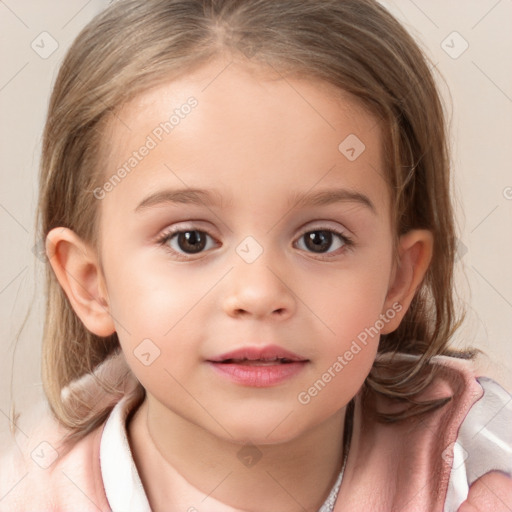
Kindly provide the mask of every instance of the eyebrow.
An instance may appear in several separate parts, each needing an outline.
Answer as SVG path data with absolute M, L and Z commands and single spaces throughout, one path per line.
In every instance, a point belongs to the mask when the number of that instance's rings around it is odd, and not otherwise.
M 293 208 L 301 208 L 315 206 L 321 206 L 333 204 L 341 202 L 351 202 L 358 203 L 369 209 L 375 216 L 377 213 L 376 209 L 369 197 L 362 193 L 351 190 L 337 188 L 339 189 L 327 189 L 312 193 L 297 193 L 291 196 L 289 202 L 290 207 L 293 203 Z
M 185 189 L 168 189 L 154 193 L 142 200 L 135 209 L 136 212 L 140 210 L 156 206 L 175 203 L 182 204 L 191 204 L 211 206 L 220 205 L 221 197 L 220 193 L 202 189 L 190 188 Z
M 185 189 L 168 189 L 154 193 L 142 200 L 135 209 L 136 212 L 149 208 L 169 204 L 193 204 L 201 206 L 221 206 L 222 196 L 217 190 L 211 190 L 192 188 Z M 303 208 L 315 206 L 323 206 L 343 202 L 349 202 L 358 203 L 369 209 L 373 214 L 377 214 L 375 206 L 367 196 L 359 192 L 346 189 L 328 189 L 310 193 L 295 193 L 290 196 L 288 203 L 288 208 Z

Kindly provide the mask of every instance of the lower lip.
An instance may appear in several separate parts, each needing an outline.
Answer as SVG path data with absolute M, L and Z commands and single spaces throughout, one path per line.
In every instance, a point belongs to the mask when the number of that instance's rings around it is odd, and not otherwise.
M 302 371 L 308 361 L 295 362 L 261 366 L 226 363 L 217 363 L 209 361 L 210 366 L 218 373 L 236 383 L 247 386 L 256 387 L 270 387 L 281 383 L 293 377 Z

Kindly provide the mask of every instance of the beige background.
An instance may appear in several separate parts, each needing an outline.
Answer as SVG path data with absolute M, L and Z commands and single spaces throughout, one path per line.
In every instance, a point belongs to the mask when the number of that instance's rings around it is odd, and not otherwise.
M 512 364 L 510 353 L 512 338 L 512 268 L 510 255 L 512 251 L 512 65 L 512 0 L 462 0 L 447 2 L 443 0 L 392 0 L 384 2 L 418 40 L 447 82 L 442 87 L 450 112 L 454 169 L 460 230 L 457 288 L 468 310 L 467 320 L 453 341 L 459 347 L 472 345 L 482 349 L 488 356 L 481 361 L 483 371 L 512 392 Z M 18 423 L 21 429 L 30 416 L 25 411 L 42 401 L 40 373 L 40 350 L 44 301 L 42 281 L 42 263 L 34 255 L 34 218 L 37 195 L 37 170 L 45 111 L 59 62 L 76 34 L 108 1 L 2 0 L 0 4 L 0 34 L 3 49 L 0 73 L 0 109 L 1 114 L 0 153 L 2 160 L 0 171 L 0 233 L 1 247 L 0 290 L 0 440 L 5 440 L 9 427 L 8 414 L 14 397 L 18 410 L 24 411 Z M 50 56 L 44 55 L 57 43 L 58 47 Z M 25 319 L 26 323 L 17 341 L 18 334 Z

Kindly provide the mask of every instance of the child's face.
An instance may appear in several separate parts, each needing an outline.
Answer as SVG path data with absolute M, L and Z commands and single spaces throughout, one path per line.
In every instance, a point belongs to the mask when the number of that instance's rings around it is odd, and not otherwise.
M 331 88 L 323 83 L 245 73 L 239 65 L 216 62 L 184 78 L 153 89 L 125 106 L 107 131 L 106 181 L 116 172 L 121 182 L 95 190 L 101 212 L 101 253 L 108 307 L 129 365 L 147 391 L 151 409 L 163 417 L 181 417 L 223 438 L 265 443 L 289 440 L 339 412 L 358 391 L 373 364 L 378 344 L 377 328 L 386 333 L 396 327 L 400 306 L 388 292 L 393 280 L 390 200 L 384 177 L 380 127 L 375 119 L 342 95 L 336 99 Z M 297 355 L 300 361 L 284 368 L 288 363 L 247 367 L 210 362 L 233 350 L 274 345 Z M 298 196 L 316 196 L 328 192 L 338 199 L 297 204 Z M 182 193 L 174 203 L 170 199 L 173 190 L 203 189 L 205 194 Z M 186 232 L 160 243 L 171 229 Z M 349 246 L 336 231 L 352 240 Z M 126 163 L 125 172 L 117 172 Z

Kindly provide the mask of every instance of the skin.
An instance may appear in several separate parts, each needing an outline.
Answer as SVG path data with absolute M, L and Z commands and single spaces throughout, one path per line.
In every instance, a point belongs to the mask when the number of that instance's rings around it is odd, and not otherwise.
M 469 490 L 468 497 L 459 507 L 458 512 L 476 512 L 487 511 L 506 512 L 510 510 L 510 503 L 512 503 L 512 480 L 509 476 L 497 471 L 491 471 L 481 477 L 472 484 Z
M 199 103 L 98 205 L 100 209 L 100 248 L 93 248 L 68 229 L 58 228 L 49 232 L 47 246 L 51 264 L 76 313 L 89 330 L 103 337 L 116 331 L 128 363 L 148 394 L 127 428 L 133 455 L 153 510 L 185 510 L 193 505 L 211 511 L 239 510 L 278 511 L 318 510 L 340 471 L 343 453 L 341 444 L 346 404 L 355 396 L 369 373 L 377 351 L 378 336 L 374 336 L 307 405 L 298 402 L 298 393 L 308 390 L 366 328 L 399 303 L 401 309 L 380 333 L 392 332 L 399 325 L 431 260 L 433 236 L 426 230 L 414 230 L 400 238 L 400 266 L 393 265 L 389 194 L 383 177 L 382 132 L 376 119 L 344 93 L 323 82 L 282 76 L 221 59 L 192 73 L 148 91 L 124 106 L 104 132 L 110 151 L 103 153 L 107 180 L 172 112 L 193 95 Z M 237 348 L 276 344 L 309 360 L 301 372 L 275 387 L 255 388 L 233 383 L 213 372 L 206 360 Z M 215 188 L 223 199 L 219 205 L 161 203 L 135 211 L 138 204 L 150 195 L 166 188 Z M 322 206 L 297 207 L 292 194 L 344 188 L 367 196 L 375 211 L 358 201 L 344 201 Z M 204 231 L 210 236 L 205 251 L 187 256 L 176 239 L 163 245 L 155 240 L 171 227 Z M 350 247 L 335 235 L 323 253 L 314 252 L 303 234 L 318 230 L 339 230 L 354 241 Z M 349 134 L 355 134 L 367 148 L 352 162 L 337 148 Z M 246 263 L 235 250 L 247 236 L 253 237 L 263 252 L 253 263 Z M 145 338 L 151 340 L 161 354 L 147 367 L 133 353 Z M 262 459 L 247 468 L 237 455 L 246 443 L 256 445 Z

